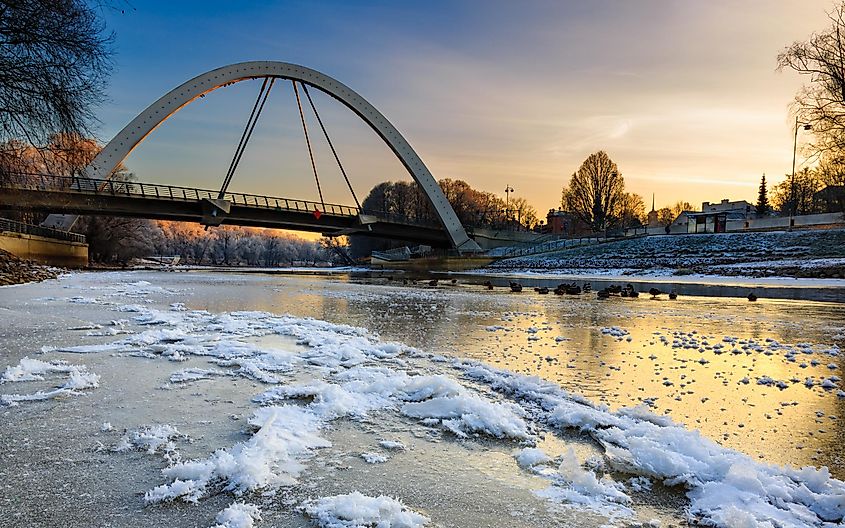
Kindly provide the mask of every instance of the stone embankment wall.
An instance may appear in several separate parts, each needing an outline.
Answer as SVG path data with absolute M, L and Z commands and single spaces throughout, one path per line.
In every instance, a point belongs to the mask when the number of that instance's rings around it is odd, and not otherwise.
M 30 259 L 48 265 L 72 268 L 81 268 L 88 265 L 88 245 L 84 243 L 61 240 L 29 234 L 5 231 L 0 231 L 0 249 L 12 254 L 22 259 Z

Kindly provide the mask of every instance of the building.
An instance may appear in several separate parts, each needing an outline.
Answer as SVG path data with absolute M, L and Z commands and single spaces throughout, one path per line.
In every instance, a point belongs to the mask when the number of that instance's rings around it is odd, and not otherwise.
M 756 206 L 744 200 L 734 201 L 723 199 L 720 203 L 703 202 L 701 212 L 684 212 L 688 220 L 687 233 L 723 233 L 727 231 L 728 221 L 746 221 L 756 217 Z
M 727 212 L 740 213 L 744 215 L 744 218 L 752 218 L 756 213 L 756 207 L 752 204 L 744 200 L 735 201 L 731 201 L 728 199 L 723 199 L 720 203 L 702 202 L 701 213 Z
M 548 233 L 565 235 L 570 236 L 589 234 L 591 231 L 590 227 L 573 213 L 561 210 L 550 209 L 547 215 L 546 225 L 544 231 Z
M 660 226 L 659 218 L 659 214 L 655 207 L 655 197 L 653 193 L 653 199 L 652 208 L 650 212 L 648 212 L 647 219 L 647 227 L 653 228 Z
M 829 185 L 813 195 L 813 203 L 818 211 L 826 213 L 845 212 L 845 185 Z

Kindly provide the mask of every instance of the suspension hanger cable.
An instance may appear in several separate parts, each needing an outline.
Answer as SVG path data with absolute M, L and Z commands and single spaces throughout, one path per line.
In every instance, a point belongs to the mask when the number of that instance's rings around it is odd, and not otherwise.
M 318 192 L 323 209 L 325 211 L 325 204 L 317 171 L 310 140 L 298 90 L 296 81 L 292 80 L 293 87 L 298 107 L 305 138 L 308 150 L 312 168 L 314 174 Z
M 355 202 L 359 210 L 362 208 L 346 172 L 342 164 L 338 154 L 334 146 L 311 97 L 306 85 L 302 83 L 302 87 L 305 94 L 320 126 L 327 142 L 333 154 L 339 168 L 343 176 Z
M 236 161 L 240 152 L 257 109 L 268 82 L 268 78 L 264 77 L 258 96 L 254 104 L 239 141 L 222 184 L 218 199 L 222 199 L 236 165 Z
M 235 170 L 239 163 L 244 152 L 247 144 L 257 124 L 260 115 L 269 96 L 272 87 L 275 81 L 275 78 L 271 78 L 260 105 L 245 140 L 243 147 L 238 155 Z M 229 183 L 234 175 L 234 169 L 229 179 Z
M 256 100 L 249 117 L 234 155 L 219 193 L 218 199 L 223 199 L 236 170 L 248 142 L 261 114 L 275 80 L 275 78 L 265 77 Z

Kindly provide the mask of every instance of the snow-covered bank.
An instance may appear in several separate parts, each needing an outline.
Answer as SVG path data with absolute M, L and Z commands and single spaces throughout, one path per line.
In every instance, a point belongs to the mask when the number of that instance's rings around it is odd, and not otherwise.
M 566 271 L 573 274 L 614 275 L 707 275 L 749 277 L 776 277 L 845 279 L 845 229 L 830 229 L 787 232 L 762 232 L 651 236 L 576 247 L 540 254 L 502 259 L 490 265 L 491 269 L 507 271 L 530 270 L 552 272 Z
M 542 433 L 553 435 L 581 431 L 603 449 L 603 456 L 586 460 L 565 450 L 561 453 L 527 452 L 512 469 L 545 480 L 542 496 L 552 504 L 598 512 L 623 522 L 648 521 L 641 517 L 633 494 L 655 480 L 686 489 L 692 518 L 729 527 L 738 520 L 784 526 L 819 526 L 842 518 L 842 483 L 815 469 L 794 470 L 766 465 L 719 445 L 667 419 L 640 408 L 613 411 L 539 379 L 497 369 L 475 361 L 452 360 L 437 354 L 384 340 L 365 328 L 261 311 L 194 311 L 179 303 L 161 306 L 147 302 L 153 293 L 173 292 L 141 280 L 106 286 L 92 293 L 54 302 L 111 309 L 90 327 L 94 333 L 113 326 L 131 334 L 96 337 L 101 343 L 86 347 L 64 346 L 71 353 L 87 352 L 79 359 L 129 357 L 133 361 L 181 362 L 162 374 L 161 381 L 190 387 L 245 378 L 261 385 L 253 394 L 255 405 L 248 415 L 249 436 L 191 458 L 179 457 L 175 429 L 139 429 L 125 434 L 129 446 L 174 454 L 159 483 L 148 490 L 149 503 L 177 500 L 202 502 L 224 491 L 240 499 L 220 513 L 217 523 L 256 523 L 269 512 L 251 508 L 252 500 L 281 488 L 306 488 L 313 470 L 331 444 L 330 431 L 341 423 L 366 424 L 388 421 L 396 431 L 419 426 L 435 451 L 441 444 L 481 440 L 510 450 L 537 449 Z M 323 511 L 328 522 L 354 522 L 357 514 L 368 520 L 376 513 L 383 519 L 403 512 L 436 519 L 436 508 L 401 495 L 398 507 L 377 494 L 356 496 L 353 488 L 340 495 L 313 496 L 299 504 L 317 520 Z M 380 468 L 397 462 L 395 440 L 373 439 L 366 452 L 389 458 Z M 23 378 L 38 371 L 15 364 L 9 378 Z M 261 340 L 275 335 L 291 339 L 290 345 L 267 345 Z M 626 336 L 626 329 L 607 326 L 607 341 Z M 436 293 L 425 292 L 416 297 L 433 305 Z M 407 291 L 384 290 L 383 297 L 406 295 Z M 820 349 L 800 353 L 827 354 Z M 536 326 L 535 335 L 547 327 Z M 127 318 L 124 324 L 109 324 Z

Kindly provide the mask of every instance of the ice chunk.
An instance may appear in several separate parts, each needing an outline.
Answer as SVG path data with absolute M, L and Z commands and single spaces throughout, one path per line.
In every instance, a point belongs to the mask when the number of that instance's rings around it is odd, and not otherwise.
M 500 438 L 527 439 L 530 435 L 527 424 L 520 416 L 522 410 L 517 405 L 491 402 L 471 394 L 434 398 L 421 402 L 406 403 L 401 409 L 402 413 L 408 416 L 421 419 L 428 418 L 440 419 L 442 425 L 458 436 L 465 437 L 472 432 L 481 432 Z
M 45 374 L 52 373 L 66 373 L 78 367 L 68 365 L 57 362 L 47 362 L 36 359 L 32 359 L 28 357 L 23 357 L 17 366 L 8 366 L 0 378 L 0 383 L 11 382 L 17 382 L 43 380 Z
M 521 467 L 527 468 L 538 464 L 542 464 L 550 461 L 551 459 L 545 452 L 537 448 L 524 448 L 514 455 L 517 462 Z
M 181 438 L 188 438 L 175 427 L 167 424 L 141 427 L 143 428 L 126 433 L 119 441 L 112 450 L 116 452 L 123 452 L 135 449 L 147 452 L 148 454 L 163 453 L 166 458 L 170 461 L 175 461 L 179 459 L 174 440 Z
M 362 528 L 366 527 L 389 528 L 419 528 L 424 526 L 429 522 L 428 518 L 407 508 L 399 501 L 388 496 L 369 497 L 358 492 L 354 492 L 350 494 L 325 497 L 306 503 L 303 507 L 304 511 L 322 528 Z
M 261 520 L 260 510 L 256 505 L 240 502 L 235 502 L 217 514 L 216 519 L 217 525 L 211 528 L 253 528 L 255 520 Z
M 311 456 L 315 449 L 330 447 L 331 443 L 318 435 L 322 422 L 311 412 L 295 406 L 272 406 L 258 409 L 250 419 L 250 424 L 258 429 L 250 439 L 225 450 L 221 449 L 205 459 L 181 462 L 163 470 L 163 474 L 172 482 L 156 487 L 146 493 L 145 500 L 149 503 L 178 499 L 195 502 L 206 494 L 209 486 L 218 484 L 225 489 L 238 495 L 269 486 L 289 486 L 296 483 L 296 478 L 304 468 L 301 461 Z
M 48 363 L 38 360 L 32 360 L 28 358 L 23 358 L 17 367 L 7 367 L 0 382 L 14 382 L 40 380 L 48 373 L 56 372 L 67 374 L 67 379 L 55 389 L 47 391 L 42 390 L 31 394 L 0 394 L 0 405 L 15 406 L 24 401 L 36 401 L 52 399 L 65 395 L 76 395 L 81 394 L 81 390 L 99 387 L 99 376 L 88 371 L 85 366 L 69 365 L 62 363 Z
M 611 517 L 628 516 L 633 515 L 633 511 L 625 505 L 631 502 L 630 498 L 624 491 L 624 485 L 606 476 L 600 479 L 591 471 L 583 469 L 574 451 L 571 447 L 563 455 L 557 474 L 548 474 L 554 484 L 550 487 L 536 492 L 539 496 L 566 504 L 577 504 Z
M 385 456 L 378 453 L 366 452 L 361 454 L 362 459 L 369 464 L 376 464 L 383 463 L 387 462 L 389 458 Z
M 230 372 L 217 369 L 187 368 L 172 373 L 169 379 L 171 383 L 182 383 L 200 380 L 210 379 L 216 376 L 222 376 L 230 373 Z
M 402 442 L 390 440 L 380 440 L 378 443 L 382 448 L 392 450 L 405 450 L 406 448 Z

